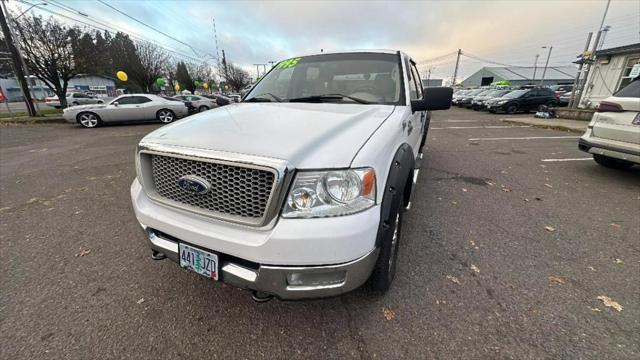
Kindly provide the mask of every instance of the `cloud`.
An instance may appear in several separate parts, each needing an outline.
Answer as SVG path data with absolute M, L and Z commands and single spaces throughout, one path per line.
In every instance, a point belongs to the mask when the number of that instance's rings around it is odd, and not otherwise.
M 110 4 L 144 22 L 190 44 L 201 52 L 214 53 L 213 17 L 216 21 L 219 46 L 224 49 L 230 61 L 252 68 L 251 64 L 283 59 L 296 55 L 334 49 L 383 48 L 400 49 L 408 52 L 417 60 L 425 60 L 460 49 L 496 61 L 519 65 L 532 64 L 535 54 L 545 52 L 539 48 L 544 45 L 554 45 L 551 64 L 568 64 L 583 47 L 587 32 L 597 30 L 605 5 L 605 1 L 390 1 L 386 2 L 354 1 L 267 1 L 260 2 L 148 1 L 119 1 Z M 613 26 L 607 37 L 607 46 L 638 42 L 640 2 L 628 1 L 612 1 L 606 23 Z M 97 19 L 124 27 L 189 55 L 194 55 L 187 47 L 135 22 L 99 3 L 67 1 L 66 5 L 80 10 Z M 445 62 L 434 64 L 436 75 L 441 76 L 450 73 L 455 59 L 447 58 Z M 483 64 L 464 57 L 461 72 L 467 74 Z

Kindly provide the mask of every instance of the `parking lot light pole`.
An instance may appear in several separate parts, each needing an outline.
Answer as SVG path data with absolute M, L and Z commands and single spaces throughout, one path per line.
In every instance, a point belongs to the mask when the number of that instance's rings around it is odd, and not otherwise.
M 548 47 L 546 46 L 541 47 L 544 49 L 547 48 L 549 49 L 548 54 L 544 68 L 541 81 L 540 82 L 540 86 L 543 86 L 543 84 L 545 77 L 547 68 L 549 63 L 550 57 L 552 50 L 553 47 L 551 46 Z
M 538 54 L 535 55 L 534 66 L 534 70 L 532 78 L 532 85 L 535 81 L 535 78 L 537 70 L 537 62 L 540 55 Z

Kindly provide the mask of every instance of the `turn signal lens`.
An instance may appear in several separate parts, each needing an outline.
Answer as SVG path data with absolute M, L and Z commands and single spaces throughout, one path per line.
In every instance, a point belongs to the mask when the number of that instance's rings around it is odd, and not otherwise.
M 373 170 L 371 169 L 367 169 L 362 176 L 362 195 L 365 196 L 369 195 L 373 192 L 375 192 L 375 182 L 376 184 L 375 174 Z

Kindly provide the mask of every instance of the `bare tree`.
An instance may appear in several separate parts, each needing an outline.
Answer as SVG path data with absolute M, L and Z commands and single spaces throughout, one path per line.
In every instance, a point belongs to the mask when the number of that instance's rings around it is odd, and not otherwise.
M 14 22 L 15 27 L 20 35 L 21 41 L 20 47 L 25 55 L 25 61 L 32 74 L 42 81 L 58 96 L 62 108 L 67 107 L 66 94 L 69 80 L 78 74 L 74 62 L 69 29 L 51 17 L 45 20 L 41 17 L 34 16 L 30 17 L 25 16 L 18 22 Z
M 131 76 L 133 80 L 139 84 L 141 88 L 149 93 L 157 78 L 161 77 L 170 58 L 169 54 L 163 49 L 153 43 L 145 42 L 141 42 L 136 45 L 136 50 L 139 60 L 139 64 L 135 67 Z
M 228 63 L 221 71 L 220 75 L 224 80 L 227 85 L 237 92 L 243 88 L 250 83 L 250 77 L 248 72 L 233 64 Z
M 189 62 L 191 63 L 186 63 L 187 68 L 189 73 L 193 79 L 202 82 L 215 82 L 215 77 L 213 69 L 210 65 L 205 62 L 199 64 Z

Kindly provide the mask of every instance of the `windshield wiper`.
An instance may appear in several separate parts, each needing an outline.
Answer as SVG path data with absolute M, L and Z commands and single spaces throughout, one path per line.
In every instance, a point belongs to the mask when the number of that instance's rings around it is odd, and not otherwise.
M 271 93 L 264 93 L 262 94 L 261 94 L 246 100 L 243 102 L 271 102 L 272 100 L 263 96 L 263 95 L 267 95 L 269 96 L 278 102 L 282 102 L 283 100 L 279 97 Z
M 363 104 L 371 104 L 371 102 L 366 100 L 338 93 L 330 94 L 315 95 L 304 97 L 289 99 L 289 102 L 320 102 L 323 100 L 330 100 L 341 99 L 346 98 L 358 103 Z

